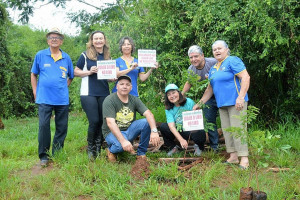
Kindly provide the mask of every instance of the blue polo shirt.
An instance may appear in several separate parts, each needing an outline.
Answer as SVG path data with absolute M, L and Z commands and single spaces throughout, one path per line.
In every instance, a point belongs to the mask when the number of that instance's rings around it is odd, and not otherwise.
M 145 73 L 145 71 L 143 67 L 138 67 L 128 73 L 126 74 L 131 78 L 132 82 L 132 89 L 129 94 L 133 95 L 138 97 L 139 96 L 138 91 L 138 83 L 137 85 L 139 74 L 141 73 Z M 116 67 L 118 67 L 120 71 L 125 70 L 130 68 L 130 64 L 132 63 L 125 63 L 127 62 L 120 57 L 116 59 Z M 116 86 L 116 84 L 112 90 L 113 93 L 117 91 Z M 133 62 L 134 62 L 138 63 L 138 59 L 134 58 Z
M 185 98 L 187 99 L 186 103 L 182 106 L 176 107 L 175 105 L 172 109 L 168 110 L 165 110 L 167 122 L 168 123 L 174 122 L 176 124 L 183 124 L 182 116 L 182 112 L 189 111 L 193 110 L 193 107 L 195 104 L 193 100 L 189 98 Z
M 37 75 L 39 75 L 38 79 L 36 95 L 36 104 L 63 105 L 69 105 L 69 94 L 67 82 L 68 78 L 73 79 L 74 75 L 73 65 L 71 59 L 68 54 L 60 50 L 62 53 L 62 58 L 56 61 L 51 57 L 50 48 L 39 51 L 36 55 L 32 67 L 31 72 Z
M 213 89 L 214 94 L 217 102 L 217 105 L 219 108 L 225 106 L 232 106 L 236 104 L 236 100 L 239 94 L 241 87 L 240 83 L 240 79 L 236 76 L 240 73 L 245 70 L 246 70 L 246 68 L 244 64 L 240 58 L 233 56 L 228 56 L 221 64 L 219 68 L 216 63 L 216 65 L 210 69 L 209 75 L 210 83 Z M 246 103 L 248 100 L 248 96 L 246 93 L 245 99 Z

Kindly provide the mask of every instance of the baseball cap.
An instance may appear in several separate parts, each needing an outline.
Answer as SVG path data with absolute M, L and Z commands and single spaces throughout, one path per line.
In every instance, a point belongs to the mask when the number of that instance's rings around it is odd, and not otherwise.
M 64 37 L 64 36 L 61 32 L 59 28 L 55 27 L 51 29 L 46 35 L 47 38 L 50 34 L 54 33 L 52 34 L 57 34 L 61 36 L 63 39 Z
M 121 81 L 119 80 L 125 79 L 129 81 L 131 84 L 131 78 L 127 75 L 123 75 L 119 77 L 118 77 L 117 81 Z
M 165 89 L 165 93 L 166 93 L 170 90 L 178 90 L 179 88 L 174 84 L 168 84 Z

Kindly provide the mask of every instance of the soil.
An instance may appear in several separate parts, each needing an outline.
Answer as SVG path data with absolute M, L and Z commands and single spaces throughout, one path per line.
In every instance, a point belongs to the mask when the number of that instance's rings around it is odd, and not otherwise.
M 0 117 L 0 129 L 4 129 L 4 125 Z
M 32 167 L 31 172 L 32 175 L 34 176 L 48 173 L 49 171 L 53 170 L 54 166 L 53 167 L 53 162 L 49 162 L 48 166 L 46 167 L 41 167 L 39 163 L 38 163 Z
M 142 157 L 144 158 L 137 158 L 137 159 L 130 172 L 131 176 L 136 179 L 139 180 L 144 180 L 148 178 L 150 173 L 150 168 L 149 170 L 150 165 L 146 157 Z
M 249 188 L 241 188 L 240 191 L 240 196 L 239 200 L 252 200 L 253 190 L 250 186 Z
M 261 191 L 257 192 L 259 191 L 254 191 L 253 194 L 253 199 L 251 200 L 266 200 L 267 198 L 267 194 L 265 192 Z

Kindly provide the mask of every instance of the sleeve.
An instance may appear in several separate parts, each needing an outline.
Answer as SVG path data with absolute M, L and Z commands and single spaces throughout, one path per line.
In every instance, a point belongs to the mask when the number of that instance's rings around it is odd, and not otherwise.
M 174 122 L 175 124 L 175 120 L 174 115 L 169 111 L 171 110 L 165 110 L 166 117 L 167 123 L 168 123 Z
M 116 118 L 116 111 L 113 103 L 111 99 L 112 98 L 106 98 L 103 103 L 103 119 L 110 118 Z
M 40 62 L 40 54 L 36 54 L 32 67 L 31 72 L 35 74 L 39 74 L 40 72 L 40 66 L 39 68 Z
M 192 66 L 189 66 L 188 71 L 189 74 L 191 75 L 195 75 L 195 73 L 192 68 Z
M 230 67 L 234 75 L 235 73 L 235 75 L 241 72 L 246 69 L 246 68 L 243 62 L 240 58 L 236 57 L 232 57 L 230 63 Z
M 142 116 L 143 114 L 147 109 L 148 111 L 148 109 L 144 104 L 138 97 L 132 96 L 130 97 L 134 98 L 134 100 L 136 107 L 136 109 Z
M 193 110 L 193 105 L 194 107 L 195 103 L 192 99 L 188 98 L 187 97 L 188 109 L 189 111 Z
M 83 70 L 85 63 L 85 57 L 81 54 L 78 61 L 77 62 L 76 66 L 82 70 Z

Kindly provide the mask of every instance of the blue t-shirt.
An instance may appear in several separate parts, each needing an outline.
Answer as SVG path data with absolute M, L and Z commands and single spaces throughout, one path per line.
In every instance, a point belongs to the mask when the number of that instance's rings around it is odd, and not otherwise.
M 185 98 L 187 99 L 186 103 L 182 106 L 176 107 L 175 105 L 172 109 L 168 110 L 165 110 L 167 121 L 167 123 L 175 122 L 173 123 L 177 124 L 181 124 L 183 123 L 182 116 L 182 112 L 189 111 L 193 110 L 193 107 L 195 104 L 193 100 L 189 98 Z
M 98 74 L 94 73 L 93 74 L 82 78 L 80 94 L 82 96 L 107 96 L 110 94 L 109 90 L 109 86 L 107 80 L 99 79 L 97 79 L 97 75 Z M 97 61 L 95 60 L 91 60 L 86 56 L 86 52 L 83 52 L 80 57 L 77 63 L 77 67 L 84 71 L 89 71 L 92 66 L 97 66 Z M 97 57 L 97 60 L 104 60 L 104 55 L 100 53 Z M 84 54 L 86 58 L 87 65 L 85 67 L 85 59 Z
M 56 61 L 51 57 L 51 53 L 50 48 L 39 51 L 36 55 L 32 67 L 31 72 L 39 76 L 37 85 L 36 96 L 36 104 L 63 105 L 69 105 L 68 78 L 73 79 L 74 75 L 73 65 L 71 59 L 68 54 L 60 50 L 62 53 L 62 58 Z
M 236 100 L 239 94 L 241 88 L 240 81 L 241 80 L 237 77 L 237 73 L 238 74 L 246 69 L 244 64 L 240 58 L 233 56 L 229 56 L 222 62 L 220 67 L 218 69 L 216 65 L 210 69 L 209 75 L 210 83 L 213 89 L 214 94 L 217 102 L 217 105 L 219 108 L 225 106 L 232 106 L 236 104 Z M 246 103 L 248 100 L 248 96 L 246 93 L 245 99 Z
M 137 85 L 139 74 L 141 73 L 145 73 L 145 71 L 143 67 L 138 67 L 128 73 L 126 74 L 131 78 L 132 82 L 132 89 L 129 94 L 133 95 L 138 97 L 139 96 L 138 91 L 138 83 Z M 116 59 L 116 67 L 120 68 L 119 69 L 119 71 L 125 70 L 130 68 L 130 64 L 132 63 L 125 63 L 127 62 L 120 57 Z M 113 93 L 117 91 L 116 86 L 115 84 L 115 86 L 112 90 Z M 138 59 L 134 58 L 133 62 L 134 62 L 138 63 Z

